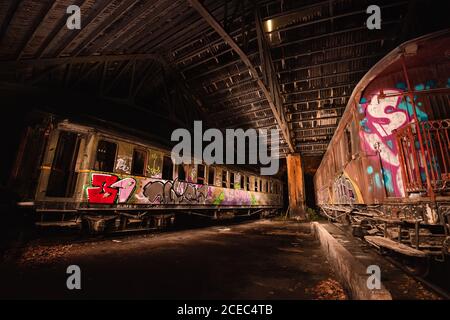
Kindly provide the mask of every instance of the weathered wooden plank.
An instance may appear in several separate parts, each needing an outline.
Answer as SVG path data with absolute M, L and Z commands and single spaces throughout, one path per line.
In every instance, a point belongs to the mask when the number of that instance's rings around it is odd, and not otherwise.
M 410 256 L 423 258 L 427 256 L 425 253 L 421 251 L 408 246 L 401 243 L 399 243 L 387 238 L 379 236 L 365 236 L 364 239 L 371 244 L 380 247 L 386 248 L 400 253 L 406 255 Z

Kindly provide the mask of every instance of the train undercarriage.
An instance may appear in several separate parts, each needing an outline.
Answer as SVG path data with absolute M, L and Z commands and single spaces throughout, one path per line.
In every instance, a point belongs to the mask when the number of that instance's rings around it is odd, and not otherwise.
M 151 230 L 163 230 L 175 226 L 176 221 L 194 220 L 202 222 L 228 220 L 246 217 L 264 218 L 276 215 L 279 209 L 275 208 L 224 208 L 200 209 L 196 210 L 185 208 L 171 210 L 167 209 L 137 210 L 81 210 L 56 210 L 40 209 L 36 210 L 34 215 L 35 219 L 34 224 L 38 230 L 53 228 L 60 228 L 78 230 L 90 234 L 105 234 L 119 232 L 127 232 Z
M 353 235 L 361 238 L 384 253 L 394 253 L 406 259 L 418 261 L 430 259 L 441 261 L 449 258 L 450 252 L 450 201 L 441 201 L 443 202 L 389 203 L 374 205 L 321 205 L 321 213 L 330 220 L 351 227 Z

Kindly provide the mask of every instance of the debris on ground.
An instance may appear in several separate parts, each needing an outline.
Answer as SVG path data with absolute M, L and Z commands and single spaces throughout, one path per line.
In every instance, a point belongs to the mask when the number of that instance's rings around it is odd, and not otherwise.
M 422 284 L 412 278 L 408 278 L 406 284 L 400 284 L 398 287 L 399 290 L 403 290 L 404 295 L 405 294 L 410 294 L 414 295 L 415 299 L 422 300 L 440 300 L 440 297 L 436 294 L 424 288 Z
M 44 264 L 54 260 L 63 258 L 71 249 L 73 245 L 69 244 L 70 245 L 53 245 L 49 246 L 37 245 L 26 247 L 16 263 L 20 266 L 27 266 L 31 265 Z
M 348 298 L 339 282 L 335 280 L 329 278 L 320 282 L 313 288 L 311 290 L 317 300 L 347 300 Z

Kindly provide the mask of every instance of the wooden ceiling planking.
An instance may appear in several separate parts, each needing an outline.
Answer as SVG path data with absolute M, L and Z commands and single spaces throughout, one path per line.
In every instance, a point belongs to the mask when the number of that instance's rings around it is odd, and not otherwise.
M 284 110 L 281 117 L 286 118 L 293 138 L 294 151 L 318 152 L 322 145 L 303 147 L 311 138 L 325 130 L 301 131 L 298 125 L 312 126 L 316 120 L 313 114 L 319 110 L 342 110 L 357 81 L 374 63 L 396 44 L 394 36 L 400 29 L 408 1 L 381 1 L 379 6 L 393 9 L 383 20 L 383 30 L 370 33 L 364 25 L 366 4 L 354 0 L 292 1 L 260 0 L 254 5 L 249 1 L 232 1 L 225 5 L 225 0 L 205 0 L 202 4 L 231 38 L 225 38 L 197 13 L 186 0 L 109 1 L 105 0 L 24 0 L 9 2 L 8 6 L 2 3 L 0 18 L 0 60 L 39 60 L 51 67 L 50 58 L 67 57 L 65 69 L 70 70 L 72 58 L 118 56 L 130 57 L 136 54 L 156 54 L 161 56 L 184 81 L 183 85 L 193 96 L 193 101 L 225 125 L 268 127 L 277 122 L 277 116 L 270 117 L 269 110 L 276 111 L 271 105 L 272 96 L 259 85 L 264 75 L 259 52 L 254 12 L 258 6 L 263 22 L 273 19 L 281 21 L 276 31 L 279 35 L 279 42 L 269 42 L 270 55 L 273 61 L 278 90 Z M 144 72 L 155 72 L 146 65 L 129 89 L 131 96 L 142 96 L 160 83 Z M 64 10 L 70 3 L 81 6 L 83 28 L 79 31 L 68 30 L 65 26 L 67 16 Z M 91 66 L 91 72 L 79 76 L 84 80 L 99 77 L 99 82 L 104 82 L 102 73 L 108 73 L 112 63 L 105 60 Z M 230 44 L 230 39 L 241 49 L 248 61 L 244 61 Z M 136 68 L 122 70 L 128 78 Z M 32 71 L 31 66 L 21 68 L 25 74 Z M 131 63 L 125 59 L 119 66 L 115 61 L 116 68 Z M 323 137 L 327 137 L 334 127 L 330 127 Z M 254 67 L 249 74 L 248 62 Z M 286 149 L 286 139 L 282 140 Z

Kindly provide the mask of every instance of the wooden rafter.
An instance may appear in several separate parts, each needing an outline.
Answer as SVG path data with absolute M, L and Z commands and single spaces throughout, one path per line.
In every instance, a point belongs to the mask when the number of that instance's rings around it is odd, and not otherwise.
M 151 53 L 147 53 L 145 54 L 131 54 L 109 55 L 97 55 L 89 56 L 69 57 L 49 58 L 33 59 L 29 59 L 6 61 L 0 61 L 0 66 L 18 66 L 22 65 L 39 66 L 59 65 L 84 63 L 121 61 L 134 60 L 148 60 L 146 59 L 160 60 L 161 59 L 160 55 Z
M 66 27 L 67 16 L 63 15 L 62 15 L 58 21 L 56 25 L 52 30 L 46 37 L 34 54 L 34 57 L 38 58 L 42 58 L 47 49 L 50 48 L 57 35 L 62 29 Z M 77 0 L 72 4 L 79 6 L 80 8 L 83 7 L 88 0 Z
M 16 13 L 18 8 L 23 0 L 13 0 L 15 1 L 11 1 L 11 3 L 3 19 L 3 21 L 0 27 L 0 41 L 2 41 L 3 35 L 6 34 L 11 22 L 14 17 Z
M 24 52 L 28 45 L 34 38 L 37 32 L 42 25 L 43 25 L 47 18 L 50 13 L 56 6 L 58 2 L 58 0 L 53 0 L 53 2 L 43 10 L 43 15 L 38 18 L 35 23 L 32 27 L 32 31 L 30 35 L 24 43 L 19 50 L 19 53 L 17 58 L 18 60 L 22 59 Z
M 82 41 L 75 49 L 73 55 L 76 56 L 80 55 L 87 46 L 89 45 L 101 34 L 116 21 L 126 13 L 139 1 L 137 0 L 128 0 L 123 2 L 119 7 L 115 9 L 113 13 L 108 16 L 92 33 L 91 31 L 91 35 Z M 60 51 L 63 52 L 64 50 Z
M 94 20 L 95 22 L 95 18 L 102 14 L 109 7 L 110 3 L 106 2 L 107 3 L 100 8 L 83 19 L 83 27 L 79 30 L 71 30 L 74 32 L 69 33 L 68 38 L 63 41 L 62 45 L 59 46 L 54 55 L 59 56 L 77 39 L 80 34 L 84 34 L 80 31 L 88 30 L 87 29 Z

